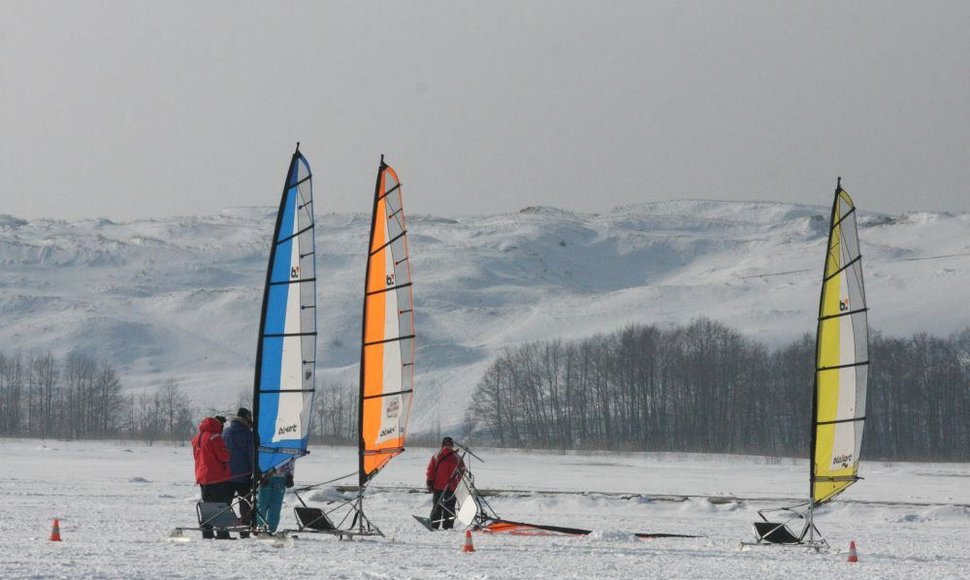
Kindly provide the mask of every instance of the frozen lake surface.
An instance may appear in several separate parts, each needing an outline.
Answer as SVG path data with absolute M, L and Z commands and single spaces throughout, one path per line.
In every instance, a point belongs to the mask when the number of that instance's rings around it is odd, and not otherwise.
M 166 540 L 173 527 L 194 525 L 194 502 L 198 500 L 190 447 L 164 444 L 0 440 L 0 492 L 6 500 L 0 524 L 0 568 L 3 578 L 419 578 L 897 578 L 966 578 L 970 569 L 970 465 L 863 462 L 860 473 L 865 478 L 818 514 L 816 521 L 833 548 L 819 555 L 800 548 L 761 548 L 739 552 L 739 542 L 751 540 L 758 509 L 787 505 L 807 495 L 807 460 L 666 453 L 556 453 L 476 448 L 485 462 L 472 462 L 479 488 L 499 491 L 488 500 L 501 517 L 519 521 L 593 529 L 589 537 L 523 537 L 474 534 L 476 553 L 462 554 L 463 531 L 428 533 L 409 516 L 430 511 L 430 496 L 403 488 L 421 488 L 431 449 L 410 448 L 375 479 L 364 508 L 387 537 L 341 541 L 329 536 L 303 536 L 281 547 L 255 540 L 204 542 L 192 531 L 188 543 Z M 297 464 L 297 485 L 309 485 L 355 471 L 356 449 L 318 446 Z M 632 532 L 660 532 L 702 535 L 697 539 L 636 540 Z M 292 510 L 296 498 L 287 494 L 282 527 L 295 527 Z M 847 564 L 846 555 L 850 539 L 857 543 L 860 563 Z M 59 518 L 62 543 L 48 541 L 54 517 Z M 325 497 L 324 492 L 309 492 L 310 499 Z

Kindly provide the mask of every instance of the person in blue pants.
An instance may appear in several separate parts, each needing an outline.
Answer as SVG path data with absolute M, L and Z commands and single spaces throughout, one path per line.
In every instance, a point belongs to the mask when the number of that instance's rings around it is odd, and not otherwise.
M 286 489 L 294 486 L 294 462 L 290 460 L 275 468 L 265 479 L 260 487 L 257 499 L 258 522 L 262 525 L 266 525 L 271 533 L 275 533 L 279 525 L 282 505 Z

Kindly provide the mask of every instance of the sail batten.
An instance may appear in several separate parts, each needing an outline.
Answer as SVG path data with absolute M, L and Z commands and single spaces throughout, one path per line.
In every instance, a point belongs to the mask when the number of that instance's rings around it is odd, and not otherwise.
M 315 226 L 312 208 L 312 175 L 307 159 L 297 150 L 292 156 L 282 194 L 270 250 L 260 323 L 253 397 L 254 431 L 258 441 L 257 454 L 258 472 L 267 472 L 285 462 L 306 454 L 310 425 L 313 396 L 315 390 L 316 318 Z
M 403 451 L 413 392 L 414 326 L 410 265 L 408 257 L 407 233 L 400 180 L 395 171 L 381 160 L 376 183 L 365 280 L 362 329 L 359 413 L 359 480 L 362 487 L 395 456 Z
M 820 320 L 825 320 L 833 318 L 836 318 L 853 315 L 860 312 L 864 312 L 868 310 L 868 308 L 863 308 L 859 309 L 835 314 L 827 315 L 820 318 Z
M 368 296 L 383 293 L 400 289 L 405 288 L 411 286 L 411 283 L 405 283 L 407 284 L 402 284 L 381 289 L 372 291 L 367 293 Z
M 855 207 L 850 197 L 839 185 L 836 190 L 832 210 L 819 307 L 816 352 L 816 364 L 810 468 L 810 497 L 813 506 L 825 504 L 859 479 L 857 474 L 864 425 L 869 362 L 868 351 L 867 305 L 864 290 L 861 255 L 859 248 Z

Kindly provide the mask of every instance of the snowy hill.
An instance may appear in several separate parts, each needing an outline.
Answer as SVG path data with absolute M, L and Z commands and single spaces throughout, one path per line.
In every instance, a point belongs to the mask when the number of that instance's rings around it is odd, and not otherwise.
M 550 208 L 529 208 L 515 214 L 449 219 L 417 215 L 409 218 L 418 340 L 414 431 L 457 423 L 484 367 L 501 348 L 543 338 L 578 338 L 636 323 L 683 324 L 704 315 L 773 345 L 814 330 L 829 208 L 754 202 L 677 201 L 624 207 L 602 214 L 578 214 Z M 227 408 L 251 383 L 260 300 L 275 210 L 268 208 L 236 208 L 217 215 L 115 223 L 106 219 L 71 222 L 0 217 L 0 350 L 49 349 L 61 357 L 75 347 L 107 358 L 119 366 L 126 389 L 150 388 L 174 377 L 196 401 Z M 923 331 L 943 336 L 970 325 L 964 303 L 970 283 L 970 214 L 916 213 L 893 217 L 861 212 L 860 233 L 872 327 L 892 336 Z M 368 215 L 318 215 L 321 378 L 356 384 L 359 354 L 361 295 Z

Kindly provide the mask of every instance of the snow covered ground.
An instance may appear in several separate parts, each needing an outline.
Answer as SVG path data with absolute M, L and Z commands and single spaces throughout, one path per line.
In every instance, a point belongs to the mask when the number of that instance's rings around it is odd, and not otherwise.
M 397 486 L 420 487 L 431 449 L 410 448 L 378 476 L 365 507 L 388 537 L 341 541 L 329 536 L 302 536 L 281 548 L 264 541 L 209 542 L 198 539 L 179 543 L 165 540 L 172 527 L 193 524 L 197 488 L 192 484 L 193 460 L 188 446 L 0 439 L 0 494 L 5 500 L 0 521 L 0 577 L 5 578 L 429 578 L 491 579 L 512 578 L 965 578 L 970 574 L 970 464 L 862 463 L 863 480 L 817 516 L 817 523 L 833 547 L 829 553 L 814 554 L 799 548 L 763 548 L 740 552 L 739 541 L 750 540 L 757 510 L 801 498 L 807 491 L 805 460 L 736 456 L 642 453 L 546 453 L 476 448 L 485 463 L 472 463 L 480 489 L 507 490 L 489 499 L 495 511 L 509 519 L 594 529 L 588 538 L 474 535 L 476 553 L 462 554 L 462 532 L 428 533 L 409 516 L 429 511 L 429 495 L 404 491 Z M 355 471 L 355 448 L 316 448 L 297 465 L 297 484 L 318 482 Z M 703 538 L 638 540 L 630 534 L 637 531 L 700 534 Z M 48 542 L 51 520 L 60 517 L 61 543 Z M 851 539 L 858 545 L 860 563 L 848 564 L 845 552 Z M 293 497 L 287 495 L 283 526 L 293 526 Z

